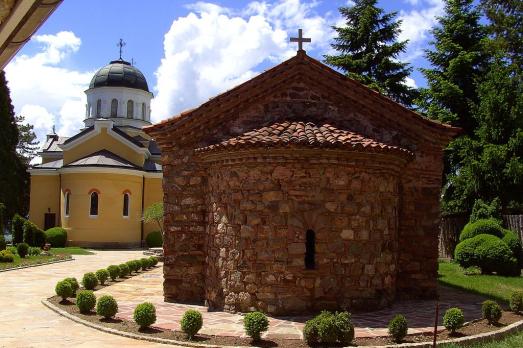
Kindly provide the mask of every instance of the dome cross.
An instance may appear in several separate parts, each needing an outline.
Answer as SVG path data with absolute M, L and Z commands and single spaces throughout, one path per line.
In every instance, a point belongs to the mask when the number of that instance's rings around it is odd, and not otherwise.
M 124 40 L 120 38 L 119 42 L 117 43 L 117 47 L 119 47 L 119 59 L 122 60 L 122 53 L 123 47 L 127 44 L 123 41 Z

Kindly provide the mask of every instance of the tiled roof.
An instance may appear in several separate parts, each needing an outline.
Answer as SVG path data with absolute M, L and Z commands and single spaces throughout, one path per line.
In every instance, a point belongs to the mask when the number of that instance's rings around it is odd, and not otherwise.
M 77 167 L 94 166 L 111 167 L 115 167 L 133 169 L 141 169 L 129 161 L 128 161 L 109 151 L 105 150 L 102 150 L 72 162 L 66 165 L 65 167 Z
M 34 169 L 58 169 L 62 167 L 63 165 L 63 159 L 61 159 L 59 160 L 53 161 L 41 164 L 37 164 L 32 166 L 31 168 Z
M 197 149 L 197 152 L 206 152 L 230 149 L 236 149 L 254 147 L 284 147 L 293 146 L 317 148 L 341 148 L 356 151 L 385 152 L 396 152 L 409 156 L 413 156 L 409 150 L 396 146 L 388 145 L 353 132 L 339 129 L 331 125 L 327 124 L 317 125 L 310 122 L 306 123 L 302 122 L 284 122 L 282 123 L 276 123 L 270 126 L 247 132 L 241 135 L 227 140 L 220 143 Z

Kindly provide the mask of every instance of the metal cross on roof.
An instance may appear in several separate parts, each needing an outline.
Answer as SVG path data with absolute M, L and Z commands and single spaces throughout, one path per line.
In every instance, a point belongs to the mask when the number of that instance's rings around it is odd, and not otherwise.
M 290 38 L 290 42 L 298 42 L 298 51 L 303 51 L 302 44 L 303 46 L 303 42 L 311 42 L 311 38 L 304 38 L 303 35 L 303 31 L 304 30 L 300 29 L 298 31 L 298 37 L 292 37 Z
M 120 38 L 119 42 L 117 43 L 117 47 L 119 47 L 119 59 L 122 60 L 122 51 L 123 47 L 127 44 L 123 41 L 124 40 Z

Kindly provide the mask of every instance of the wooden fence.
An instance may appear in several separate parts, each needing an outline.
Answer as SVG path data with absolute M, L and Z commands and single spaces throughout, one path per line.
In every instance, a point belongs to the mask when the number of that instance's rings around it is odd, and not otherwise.
M 468 221 L 468 215 L 464 214 L 457 215 L 443 216 L 440 223 L 439 246 L 439 256 L 442 258 L 452 258 L 454 249 L 458 242 L 460 232 Z M 504 227 L 515 231 L 523 243 L 523 215 L 502 215 Z

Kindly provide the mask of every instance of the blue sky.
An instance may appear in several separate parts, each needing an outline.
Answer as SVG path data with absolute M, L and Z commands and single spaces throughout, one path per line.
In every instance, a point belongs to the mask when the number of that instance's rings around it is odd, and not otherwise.
M 83 94 L 94 72 L 118 56 L 117 42 L 121 37 L 127 43 L 122 56 L 128 60 L 134 59 L 138 68 L 144 73 L 155 96 L 152 106 L 152 120 L 158 121 L 191 107 L 252 77 L 264 70 L 292 56 L 297 48 L 287 42 L 301 26 L 314 42 L 306 47 L 308 54 L 319 59 L 329 51 L 333 34 L 331 25 L 342 24 L 337 8 L 351 3 L 345 0 L 213 1 L 205 2 L 162 0 L 147 1 L 129 0 L 93 0 L 87 1 L 65 0 L 6 68 L 16 112 L 23 115 L 34 125 L 40 140 L 55 124 L 59 133 L 70 136 L 83 126 L 85 98 Z M 410 39 L 408 50 L 402 58 L 412 64 L 415 69 L 408 83 L 422 86 L 426 83 L 417 69 L 427 65 L 421 51 L 427 47 L 430 36 L 429 30 L 443 10 L 443 0 L 380 0 L 379 5 L 387 11 L 397 11 L 403 22 L 401 39 Z

